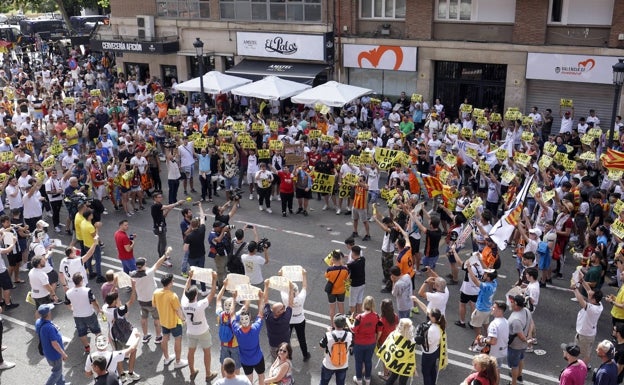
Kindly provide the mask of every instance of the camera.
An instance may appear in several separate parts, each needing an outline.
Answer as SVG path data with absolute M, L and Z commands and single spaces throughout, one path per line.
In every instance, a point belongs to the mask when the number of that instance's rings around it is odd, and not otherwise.
M 269 238 L 262 238 L 257 244 L 257 250 L 258 252 L 262 252 L 266 249 L 267 249 L 271 247 L 271 242 L 267 239 Z
M 177 146 L 175 139 L 171 138 L 168 138 L 163 141 L 163 147 L 169 149 L 176 148 Z
M 127 237 L 132 241 L 135 239 L 136 235 L 137 234 L 131 234 Z
M 234 201 L 238 201 L 242 199 L 243 193 L 242 189 L 238 188 L 231 190 L 231 200 Z
M 234 225 L 226 225 L 225 228 L 231 230 L 236 228 L 236 226 Z

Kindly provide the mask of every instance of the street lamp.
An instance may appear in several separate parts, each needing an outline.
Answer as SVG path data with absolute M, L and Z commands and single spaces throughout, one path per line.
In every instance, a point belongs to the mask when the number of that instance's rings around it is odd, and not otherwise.
M 196 51 L 196 55 L 198 62 L 199 66 L 200 78 L 200 88 L 201 94 L 200 92 L 201 109 L 205 109 L 205 99 L 204 88 L 203 77 L 204 73 L 203 62 L 203 50 L 204 44 L 199 38 L 195 38 L 197 39 L 192 43 Z
M 614 134 L 615 128 L 615 121 L 619 105 L 622 85 L 624 84 L 624 59 L 618 59 L 618 63 L 612 66 L 613 72 L 613 83 L 615 86 L 615 93 L 612 114 L 612 120 L 610 129 L 609 134 L 608 147 L 611 148 L 613 147 Z

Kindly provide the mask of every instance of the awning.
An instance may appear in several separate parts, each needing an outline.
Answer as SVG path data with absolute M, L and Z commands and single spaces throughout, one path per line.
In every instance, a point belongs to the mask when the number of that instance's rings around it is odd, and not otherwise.
M 225 71 L 227 74 L 241 76 L 256 81 L 261 79 L 266 76 L 270 75 L 277 76 L 283 79 L 307 84 L 311 84 L 316 76 L 320 73 L 330 67 L 326 64 L 296 63 L 249 60 L 243 60 L 238 64 L 231 68 Z

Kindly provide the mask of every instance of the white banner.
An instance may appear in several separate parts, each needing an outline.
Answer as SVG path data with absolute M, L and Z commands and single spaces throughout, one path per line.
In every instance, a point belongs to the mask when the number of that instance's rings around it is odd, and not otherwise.
M 575 82 L 609 84 L 613 84 L 612 66 L 619 62 L 617 57 L 587 55 L 575 55 L 532 53 L 528 53 L 527 61 L 526 74 L 526 79 L 536 79 Z
M 318 61 L 324 61 L 325 46 L 324 35 L 307 35 L 280 33 L 248 32 L 237 32 L 237 55 L 244 56 L 250 56 L 271 58 L 309 60 Z
M 367 45 L 345 44 L 343 47 L 343 67 L 355 68 L 387 70 L 402 71 L 415 71 L 417 62 L 417 47 L 407 47 L 383 45 Z

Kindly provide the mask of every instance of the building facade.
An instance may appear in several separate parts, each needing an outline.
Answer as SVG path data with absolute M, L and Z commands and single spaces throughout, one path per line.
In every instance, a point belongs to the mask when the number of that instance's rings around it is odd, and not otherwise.
M 106 42 L 108 47 L 117 47 L 117 61 L 124 71 L 137 71 L 168 79 L 175 77 L 181 81 L 198 75 L 196 53 L 192 43 L 199 37 L 204 43 L 204 67 L 255 78 L 271 73 L 309 83 L 318 83 L 330 79 L 373 89 L 380 95 L 396 96 L 402 92 L 420 94 L 432 103 L 438 97 L 450 116 L 456 116 L 459 106 L 465 98 L 476 107 L 497 107 L 501 112 L 511 106 L 528 112 L 533 105 L 551 109 L 557 117 L 560 98 L 573 99 L 576 116 L 586 116 L 591 107 L 604 122 L 610 122 L 613 91 L 611 68 L 624 53 L 624 1 L 610 0 L 244 0 L 111 0 L 111 25 L 95 39 Z M 116 44 L 124 41 L 137 41 L 140 45 Z M 157 41 L 155 48 L 140 42 Z M 167 50 L 157 44 L 170 45 Z

